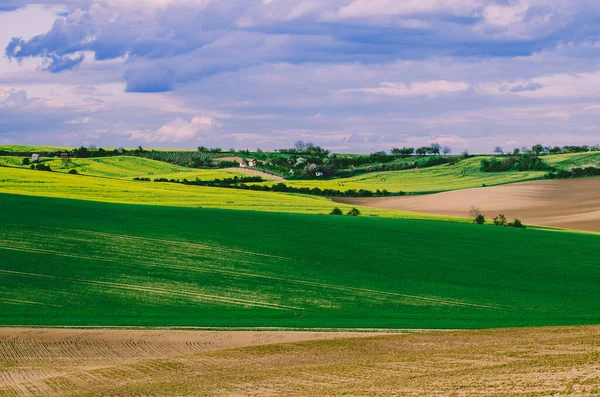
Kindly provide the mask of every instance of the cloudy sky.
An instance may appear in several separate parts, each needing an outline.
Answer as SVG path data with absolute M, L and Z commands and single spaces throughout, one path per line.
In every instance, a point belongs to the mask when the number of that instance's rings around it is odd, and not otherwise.
M 600 143 L 600 6 L 593 0 L 99 0 L 0 0 L 0 143 L 117 146 L 192 148 L 198 146 L 272 149 L 291 146 L 299 138 L 339 151 L 366 152 L 407 145 L 424 145 L 434 140 L 452 147 L 454 151 L 489 152 L 497 145 L 509 148 L 540 143 L 551 145 Z

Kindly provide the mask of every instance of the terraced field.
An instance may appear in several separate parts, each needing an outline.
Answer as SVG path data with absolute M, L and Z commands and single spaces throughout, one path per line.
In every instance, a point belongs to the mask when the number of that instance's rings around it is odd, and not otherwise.
M 363 328 L 481 328 L 538 325 L 594 324 L 600 322 L 600 243 L 600 236 L 530 230 L 518 230 L 444 222 L 321 216 L 147 206 L 135 206 L 3 194 L 0 199 L 0 325 L 208 327 Z
M 517 396 L 596 395 L 600 393 L 600 349 L 598 345 L 600 326 L 585 327 L 520 329 L 451 332 L 336 339 L 340 334 L 249 332 L 111 331 L 50 330 L 46 329 L 0 330 L 0 396 L 159 396 L 335 396 L 454 395 Z M 326 340 L 298 342 L 313 338 Z

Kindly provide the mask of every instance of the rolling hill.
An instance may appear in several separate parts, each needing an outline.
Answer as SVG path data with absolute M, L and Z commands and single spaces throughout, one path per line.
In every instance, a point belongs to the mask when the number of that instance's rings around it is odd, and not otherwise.
M 290 328 L 415 328 L 438 329 L 590 324 L 600 321 L 600 265 L 600 236 L 500 228 L 447 222 L 342 217 L 171 207 L 125 205 L 1 194 L 0 201 L 0 325 L 13 326 L 281 327 Z

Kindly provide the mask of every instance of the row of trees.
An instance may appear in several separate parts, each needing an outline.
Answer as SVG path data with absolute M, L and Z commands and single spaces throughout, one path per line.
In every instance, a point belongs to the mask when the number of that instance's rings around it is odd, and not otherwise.
M 516 148 L 506 153 L 501 146 L 496 146 L 494 149 L 494 153 L 500 155 L 508 154 L 511 155 L 516 155 L 530 153 L 537 155 L 537 156 L 551 154 L 583 153 L 593 151 L 600 151 L 600 145 L 589 146 L 587 145 L 568 145 L 560 147 L 558 146 L 545 146 L 541 144 L 536 144 L 530 148 L 524 147 L 520 148 Z
M 512 155 L 504 157 L 492 157 L 489 159 L 482 159 L 480 165 L 480 170 L 484 172 L 496 172 L 519 171 L 554 171 L 553 167 L 548 165 L 533 153 L 528 152 L 520 155 Z
M 428 155 L 441 155 L 439 154 L 449 155 L 453 150 L 448 146 L 441 146 L 439 143 L 435 142 L 428 146 L 424 146 L 417 148 L 410 147 L 396 148 L 392 148 L 391 153 L 395 156 L 408 157 L 416 154 L 421 156 Z

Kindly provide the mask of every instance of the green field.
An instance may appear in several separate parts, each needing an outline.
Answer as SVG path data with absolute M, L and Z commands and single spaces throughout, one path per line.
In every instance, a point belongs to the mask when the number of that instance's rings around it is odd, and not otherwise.
M 555 155 L 542 156 L 542 159 L 548 164 L 559 169 L 569 171 L 575 168 L 595 167 L 600 168 L 600 152 L 589 152 L 585 153 L 579 153 Z
M 300 215 L 169 207 L 125 205 L 1 194 L 0 199 L 0 321 L 1 325 L 156 326 L 359 328 L 475 328 L 599 323 L 600 317 L 600 236 L 500 228 L 446 222 Z
M 348 190 L 352 189 L 356 190 L 363 189 L 370 190 L 385 189 L 393 193 L 401 191 L 408 193 L 433 192 L 479 187 L 485 185 L 489 186 L 530 180 L 542 178 L 546 172 L 515 172 L 487 173 L 480 171 L 480 162 L 485 157 L 475 157 L 450 165 L 444 165 L 426 168 L 401 171 L 393 171 L 370 173 L 343 179 L 319 180 L 301 180 L 285 182 L 290 186 L 301 187 L 317 187 L 324 189 Z
M 135 177 L 165 178 L 186 179 L 192 180 L 197 177 L 203 180 L 213 180 L 219 178 L 228 178 L 247 175 L 240 172 L 216 169 L 194 169 L 144 158 L 128 156 L 118 156 L 116 157 L 90 158 L 82 159 L 77 158 L 71 159 L 71 163 L 68 167 L 64 166 L 61 159 L 49 158 L 42 159 L 43 163 L 50 166 L 53 171 L 61 173 L 66 173 L 74 168 L 80 174 L 85 175 L 130 180 Z M 25 169 L 30 167 L 22 165 L 22 158 L 10 156 L 0 156 L 0 165 Z

